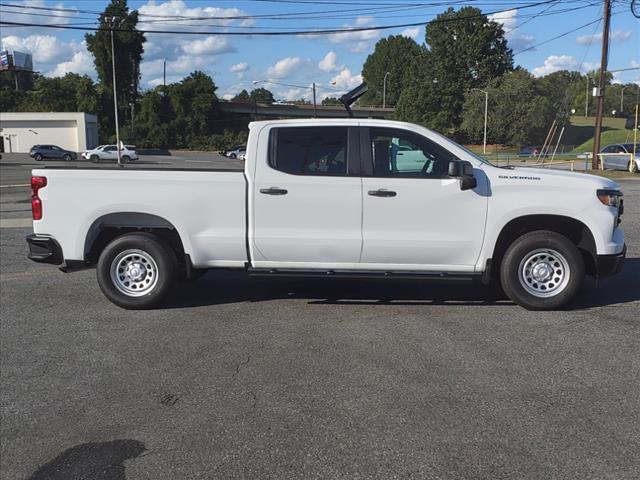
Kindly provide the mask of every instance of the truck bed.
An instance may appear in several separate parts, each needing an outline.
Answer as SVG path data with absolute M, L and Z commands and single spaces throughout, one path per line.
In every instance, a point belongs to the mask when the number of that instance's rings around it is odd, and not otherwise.
M 64 247 L 64 257 L 68 260 L 82 260 L 87 249 L 86 243 L 92 232 L 103 226 L 115 225 L 158 226 L 173 228 L 179 233 L 185 251 L 195 267 L 228 267 L 243 266 L 246 259 L 246 180 L 243 172 L 229 169 L 221 170 L 151 168 L 143 166 L 134 166 L 106 168 L 72 166 L 64 168 L 47 168 L 34 170 L 33 175 L 47 177 L 47 186 L 39 190 L 43 204 L 43 219 L 34 222 L 34 232 L 54 236 Z M 131 212 L 137 212 L 132 219 Z

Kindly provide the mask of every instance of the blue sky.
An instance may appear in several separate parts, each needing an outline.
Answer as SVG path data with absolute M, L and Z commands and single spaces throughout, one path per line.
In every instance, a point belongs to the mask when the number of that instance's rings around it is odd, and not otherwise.
M 419 43 L 424 43 L 424 26 L 377 31 L 350 32 L 337 35 L 264 37 L 256 36 L 186 35 L 148 34 L 142 66 L 142 88 L 149 88 L 162 82 L 162 61 L 167 60 L 167 82 L 176 81 L 198 68 L 213 76 L 220 96 L 230 97 L 242 89 L 256 88 L 252 81 L 265 80 L 304 86 L 317 82 L 320 98 L 337 95 L 360 83 L 362 64 L 380 38 L 393 34 L 409 35 Z M 144 21 L 140 28 L 160 30 L 224 31 L 307 30 L 427 22 L 447 7 L 437 0 L 271 0 L 129 0 L 130 8 L 139 10 Z M 515 62 L 539 76 L 561 69 L 592 70 L 599 65 L 602 23 L 598 22 L 533 49 L 517 53 L 597 19 L 602 16 L 602 2 L 598 0 L 562 0 L 525 8 L 537 0 L 525 1 L 478 0 L 450 2 L 455 7 L 465 4 L 477 6 L 485 12 L 505 11 L 491 17 L 503 24 L 511 47 L 516 53 Z M 71 71 L 95 76 L 91 58 L 83 43 L 84 32 L 36 27 L 3 27 L 0 33 L 3 48 L 33 52 L 35 69 L 46 75 L 55 76 Z M 631 15 L 629 0 L 616 0 L 613 9 L 609 69 L 640 67 L 640 21 Z M 52 11 L 0 7 L 1 20 L 42 24 L 93 24 L 96 16 L 90 13 Z M 50 1 L 46 0 L 2 0 L 2 3 L 75 10 L 102 11 L 107 2 L 103 0 Z M 310 96 L 309 89 L 272 84 L 263 84 L 283 100 Z M 615 81 L 640 83 L 640 69 L 615 74 Z M 194 21 L 183 17 L 213 17 L 218 20 Z M 274 19 L 247 17 L 277 15 Z M 238 19 L 220 19 L 220 17 L 246 17 Z M 290 14 L 304 13 L 306 18 Z M 185 23 L 199 25 L 188 28 Z

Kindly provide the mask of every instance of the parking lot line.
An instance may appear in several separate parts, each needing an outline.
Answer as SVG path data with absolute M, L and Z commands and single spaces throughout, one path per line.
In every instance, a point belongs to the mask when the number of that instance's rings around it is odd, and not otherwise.
M 31 227 L 33 220 L 30 218 L 12 218 L 10 219 L 0 219 L 0 228 L 20 228 Z

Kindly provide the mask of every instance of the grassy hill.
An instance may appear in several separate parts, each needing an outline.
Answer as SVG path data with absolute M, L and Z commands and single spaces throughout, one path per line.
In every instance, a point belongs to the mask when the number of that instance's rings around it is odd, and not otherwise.
M 595 117 L 585 117 L 575 116 L 570 118 L 570 125 L 567 126 L 562 141 L 563 145 L 578 145 L 574 150 L 576 153 L 592 151 L 595 120 Z M 624 129 L 625 119 L 621 118 L 611 118 L 605 117 L 603 120 L 603 127 L 601 139 L 601 145 L 604 146 L 614 143 L 624 143 L 633 141 L 633 131 Z

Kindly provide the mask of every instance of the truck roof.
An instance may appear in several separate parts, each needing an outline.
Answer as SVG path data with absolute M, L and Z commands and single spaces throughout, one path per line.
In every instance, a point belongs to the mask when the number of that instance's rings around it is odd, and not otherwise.
M 337 125 L 362 124 L 360 125 L 373 124 L 380 125 L 380 123 L 402 126 L 415 125 L 410 123 L 392 120 L 369 118 L 354 118 L 346 117 L 342 118 L 339 117 L 335 118 L 306 118 L 284 119 L 273 120 L 255 121 L 249 123 L 249 129 L 275 124 L 282 125 L 288 125 L 303 124 L 307 126 L 310 124 L 327 125 Z

